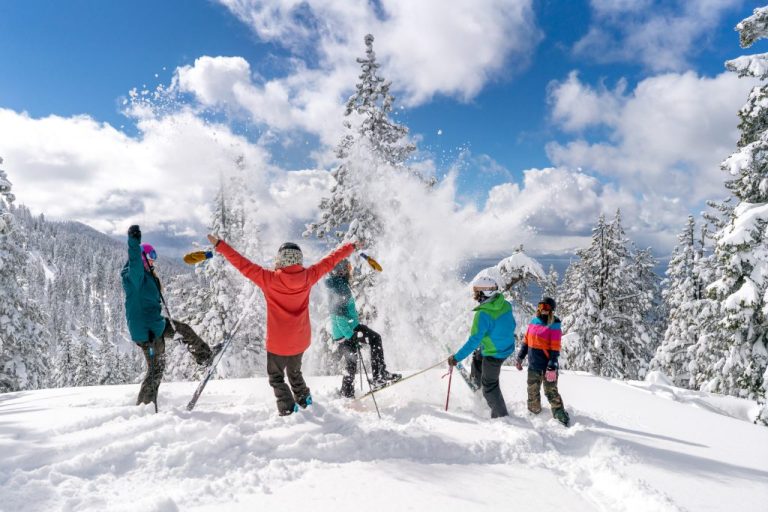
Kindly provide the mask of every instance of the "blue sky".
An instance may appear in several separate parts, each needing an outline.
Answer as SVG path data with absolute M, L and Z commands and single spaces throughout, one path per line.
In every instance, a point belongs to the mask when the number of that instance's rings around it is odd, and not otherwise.
M 738 110 L 750 85 L 724 74 L 723 61 L 743 54 L 733 27 L 755 7 L 743 0 L 661 1 L 646 0 L 532 1 L 522 0 L 349 2 L 325 0 L 297 6 L 288 0 L 156 1 L 111 2 L 75 0 L 60 2 L 30 0 L 0 3 L 0 61 L 4 78 L 0 83 L 0 150 L 21 202 L 55 217 L 76 218 L 107 232 L 122 233 L 135 204 L 154 194 L 130 185 L 131 166 L 153 166 L 156 173 L 184 174 L 186 169 L 166 170 L 160 162 L 142 160 L 170 137 L 182 148 L 194 135 L 168 135 L 156 114 L 128 112 L 123 102 L 132 88 L 176 87 L 187 104 L 173 106 L 199 121 L 203 129 L 221 121 L 232 133 L 213 135 L 218 144 L 252 143 L 253 159 L 274 170 L 330 169 L 329 151 L 342 122 L 330 116 L 353 85 L 354 56 L 363 55 L 362 33 L 374 32 L 383 75 L 390 79 L 401 106 L 396 118 L 410 128 L 430 169 L 441 177 L 459 164 L 458 199 L 492 215 L 492 197 L 519 202 L 536 195 L 537 174 L 524 171 L 554 167 L 568 170 L 559 183 L 587 176 L 594 205 L 564 206 L 559 222 L 549 223 L 547 212 L 526 207 L 527 218 L 548 218 L 536 228 L 570 240 L 553 250 L 565 250 L 593 224 L 596 212 L 622 208 L 638 239 L 667 251 L 687 212 L 695 213 L 723 187 L 718 164 L 734 147 Z M 200 225 L 186 224 L 163 209 L 148 217 L 145 203 L 140 221 L 155 222 L 172 237 L 196 235 Z M 108 193 L 102 175 L 120 172 L 120 184 Z M 110 143 L 126 150 L 120 164 L 109 161 Z M 204 200 L 206 185 L 182 195 L 190 202 Z M 65 200 L 54 205 L 49 190 L 63 184 Z M 83 197 L 103 207 L 83 210 Z M 482 38 L 461 27 L 480 25 Z M 60 138 L 71 143 L 57 149 L 51 140 Z M 663 124 L 669 132 L 656 135 L 654 125 Z M 121 190 L 129 200 L 114 199 Z

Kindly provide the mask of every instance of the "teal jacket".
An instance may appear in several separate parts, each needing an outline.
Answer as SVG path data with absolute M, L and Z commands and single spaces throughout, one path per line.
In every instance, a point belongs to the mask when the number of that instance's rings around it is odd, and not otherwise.
M 329 291 L 330 313 L 332 336 L 333 340 L 351 339 L 354 333 L 354 329 L 359 325 L 359 319 L 354 300 L 348 281 L 344 277 L 333 276 L 324 281 Z
M 454 356 L 457 361 L 461 361 L 471 354 L 477 347 L 481 346 L 481 354 L 485 357 L 504 359 L 513 353 L 515 348 L 515 339 L 514 335 L 516 324 L 512 311 L 511 304 L 504 299 L 503 295 L 499 293 L 481 304 L 474 308 L 475 314 L 470 335 L 467 341 Z
M 159 284 L 155 277 L 144 267 L 139 240 L 128 237 L 128 259 L 121 272 L 122 283 L 125 294 L 125 308 L 129 332 L 133 341 L 137 343 L 143 343 L 149 340 L 150 331 L 155 339 L 161 337 L 167 323 L 161 312 L 161 301 Z

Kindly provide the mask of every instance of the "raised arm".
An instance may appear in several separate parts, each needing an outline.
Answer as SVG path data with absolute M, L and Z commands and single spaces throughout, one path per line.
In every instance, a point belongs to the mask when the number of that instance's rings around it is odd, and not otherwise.
M 141 255 L 141 249 L 140 245 L 141 239 L 141 232 L 138 226 L 130 226 L 128 233 L 128 265 L 123 269 L 122 274 L 123 281 L 129 283 L 134 287 L 139 287 L 142 281 L 144 272 L 144 267 Z
M 331 271 L 339 262 L 353 253 L 357 245 L 351 243 L 347 243 L 338 248 L 315 264 L 311 266 L 307 269 L 308 273 L 308 279 L 311 284 L 315 284 L 324 275 Z
M 239 271 L 247 278 L 254 282 L 258 286 L 263 288 L 265 284 L 267 276 L 270 272 L 259 265 L 252 262 L 238 253 L 236 250 L 231 247 L 223 240 L 218 240 L 215 244 L 215 250 L 222 255 Z

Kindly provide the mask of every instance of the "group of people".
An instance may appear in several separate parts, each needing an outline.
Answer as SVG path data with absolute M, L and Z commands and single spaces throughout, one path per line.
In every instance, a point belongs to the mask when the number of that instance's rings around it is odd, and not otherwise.
M 470 377 L 481 390 L 491 410 L 491 418 L 507 416 L 508 412 L 499 384 L 500 368 L 508 357 L 514 356 L 515 368 L 523 370 L 522 361 L 528 356 L 527 395 L 527 407 L 532 414 L 541 413 L 541 385 L 550 404 L 553 417 L 567 427 L 571 421 L 558 390 L 558 361 L 561 345 L 561 330 L 560 319 L 554 315 L 556 304 L 554 298 L 544 297 L 538 304 L 536 314 L 528 326 L 519 352 L 515 355 L 515 332 L 516 324 L 510 303 L 505 300 L 494 279 L 487 276 L 479 276 L 472 283 L 473 297 L 479 304 L 474 309 L 475 313 L 470 334 L 464 345 L 448 359 L 448 364 L 453 367 L 472 353 L 472 359 Z
M 376 388 L 400 379 L 402 375 L 386 371 L 381 335 L 360 322 L 350 287 L 352 266 L 347 258 L 361 246 L 357 243 L 345 243 L 313 265 L 305 267 L 300 246 L 289 242 L 279 247 L 273 271 L 250 261 L 218 237 L 208 234 L 208 239 L 216 251 L 263 291 L 267 306 L 267 324 L 266 341 L 268 379 L 274 393 L 279 415 L 289 415 L 312 404 L 312 396 L 301 371 L 303 355 L 310 345 L 309 295 L 312 287 L 327 274 L 326 285 L 330 295 L 331 335 L 336 342 L 343 367 L 340 397 L 354 398 L 354 381 L 361 355 L 360 343 L 369 344 L 371 352 L 371 386 Z M 223 344 L 209 346 L 185 323 L 172 319 L 162 296 L 162 287 L 154 269 L 157 253 L 151 245 L 141 243 L 140 226 L 134 225 L 128 229 L 128 259 L 121 273 L 129 331 L 132 339 L 142 350 L 148 366 L 136 404 L 156 403 L 158 390 L 165 366 L 165 339 L 175 339 L 185 344 L 197 364 L 210 365 Z M 506 301 L 492 278 L 480 277 L 474 281 L 472 287 L 477 306 L 469 338 L 459 351 L 447 359 L 451 367 L 472 354 L 471 376 L 481 389 L 494 418 L 508 415 L 499 384 L 500 367 L 515 350 L 515 322 L 510 304 Z M 515 359 L 515 366 L 521 371 L 523 359 L 528 355 L 528 409 L 535 414 L 541 413 L 540 390 L 542 383 L 554 417 L 567 426 L 569 419 L 557 389 L 560 322 L 554 315 L 555 301 L 545 297 L 539 304 L 537 314 L 528 327 L 522 347 Z

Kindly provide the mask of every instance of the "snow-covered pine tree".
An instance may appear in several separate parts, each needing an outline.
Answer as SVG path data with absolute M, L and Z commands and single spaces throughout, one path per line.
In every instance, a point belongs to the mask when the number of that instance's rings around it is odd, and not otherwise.
M 564 367 L 592 372 L 598 375 L 627 379 L 637 379 L 645 376 L 655 345 L 654 335 L 649 325 L 659 285 L 652 272 L 655 262 L 648 251 L 633 251 L 621 224 L 621 216 L 618 210 L 614 222 L 607 224 L 602 214 L 593 232 L 591 246 L 577 252 L 579 260 L 571 264 L 566 274 L 562 295 L 564 342 L 562 359 Z
M 542 296 L 545 297 L 557 298 L 559 286 L 560 276 L 553 265 L 550 265 L 545 278 L 542 284 Z
M 194 275 L 181 275 L 171 283 L 169 295 L 173 300 L 176 315 L 182 320 L 189 323 L 210 346 L 223 341 L 231 334 L 239 318 L 243 316 L 230 348 L 218 368 L 218 375 L 230 377 L 244 377 L 262 373 L 264 368 L 264 347 L 266 320 L 266 306 L 262 295 L 254 285 L 222 258 L 214 258 L 197 266 Z M 212 222 L 209 230 L 225 240 L 247 257 L 256 261 L 263 261 L 264 256 L 261 245 L 257 208 L 249 191 L 244 162 L 240 158 L 236 162 L 236 174 L 227 180 L 223 178 L 213 203 Z M 187 352 L 185 345 L 173 346 L 168 362 L 167 377 L 172 380 L 188 379 L 197 375 L 199 369 Z
M 723 306 L 713 291 L 708 290 L 708 286 L 719 279 L 720 274 L 715 255 L 707 247 L 710 242 L 716 243 L 716 236 L 727 224 L 727 220 L 734 209 L 728 206 L 730 200 L 716 204 L 710 201 L 710 206 L 720 213 L 705 212 L 697 253 L 698 261 L 695 268 L 702 288 L 697 314 L 698 338 L 695 345 L 689 348 L 689 367 L 693 389 L 700 389 L 710 392 L 723 392 L 723 369 L 728 358 L 730 344 L 729 335 L 722 322 L 724 315 Z
M 700 338 L 699 311 L 704 290 L 697 267 L 700 260 L 700 253 L 696 239 L 696 224 L 693 216 L 689 216 L 686 226 L 678 237 L 679 244 L 674 248 L 672 257 L 667 268 L 663 294 L 666 306 L 669 313 L 668 324 L 662 341 L 650 366 L 661 371 L 678 387 L 694 388 L 695 383 L 690 371 L 690 353 Z
M 391 84 L 377 74 L 379 67 L 373 47 L 374 37 L 369 34 L 365 36 L 366 57 L 356 59 L 362 68 L 355 92 L 346 103 L 344 127 L 348 130 L 337 147 L 336 154 L 341 163 L 332 173 L 335 183 L 331 189 L 331 196 L 322 200 L 320 205 L 321 220 L 308 226 L 304 236 L 314 235 L 321 239 L 329 236 L 337 241 L 356 239 L 368 246 L 374 244 L 382 229 L 382 223 L 370 196 L 366 194 L 366 183 L 371 180 L 382 179 L 376 175 L 379 167 L 376 163 L 380 162 L 395 167 L 401 166 L 415 150 L 415 146 L 405 141 L 409 130 L 404 126 L 393 122 L 390 118 L 395 98 L 389 92 Z M 360 151 L 368 152 L 374 162 L 360 161 Z
M 37 302 L 27 295 L 25 280 L 29 254 L 24 250 L 25 242 L 23 229 L 15 220 L 11 210 L 15 197 L 11 191 L 12 186 L 5 171 L 0 168 L 0 392 L 39 388 L 47 381 L 49 349 L 47 343 L 48 338 L 44 334 L 44 318 Z
M 342 241 L 357 240 L 363 243 L 367 250 L 375 255 L 377 243 L 383 234 L 384 222 L 381 206 L 377 201 L 378 194 L 371 192 L 371 185 L 386 179 L 390 173 L 402 171 L 417 176 L 430 187 L 435 181 L 423 180 L 419 174 L 408 169 L 404 164 L 417 148 L 407 140 L 408 128 L 391 120 L 395 100 L 390 91 L 391 84 L 379 75 L 379 67 L 373 47 L 374 36 L 367 34 L 364 39 L 366 50 L 365 58 L 357 58 L 361 71 L 355 90 L 346 103 L 344 126 L 346 131 L 335 151 L 340 164 L 330 173 L 334 179 L 329 196 L 322 199 L 320 205 L 320 220 L 307 225 L 304 237 L 312 236 L 326 240 L 330 246 Z M 376 277 L 375 273 L 365 270 L 354 275 L 351 285 L 355 293 L 358 310 L 362 323 L 370 324 L 376 317 L 376 310 L 371 296 Z M 330 335 L 322 328 L 320 335 L 320 346 L 331 346 Z M 318 357 L 323 361 L 329 359 L 326 354 Z
M 89 345 L 89 341 L 87 337 L 78 341 L 75 351 L 75 355 L 74 386 L 88 386 L 96 384 L 97 370 L 92 350 Z
M 75 378 L 75 348 L 71 334 L 67 329 L 61 329 L 57 334 L 57 341 L 55 351 L 53 370 L 48 384 L 52 387 L 67 387 L 74 386 Z
M 757 400 L 763 407 L 756 421 L 768 426 L 768 142 L 768 54 L 745 55 L 727 62 L 725 67 L 741 76 L 753 77 L 763 82 L 752 90 L 746 103 L 739 113 L 741 137 L 738 143 L 738 150 L 723 162 L 722 168 L 733 177 L 725 185 L 737 201 L 729 223 L 718 233 L 715 254 L 720 278 L 709 287 L 723 303 L 725 314 L 722 324 L 728 331 L 730 346 L 728 357 L 723 369 L 723 392 Z M 740 34 L 741 47 L 751 47 L 757 40 L 768 37 L 768 6 L 754 9 L 753 15 L 741 21 L 736 27 Z
M 266 303 L 263 294 L 254 283 L 243 277 L 229 264 L 227 268 L 236 284 L 233 290 L 235 309 L 234 314 L 241 320 L 231 348 L 222 361 L 222 376 L 246 377 L 265 373 Z M 240 251 L 254 261 L 264 262 L 266 255 L 263 249 L 258 206 L 249 187 L 248 169 L 242 156 L 236 160 L 236 174 L 230 180 L 233 225 L 230 230 L 230 239 Z
M 602 360 L 598 334 L 601 328 L 600 318 L 599 295 L 595 286 L 596 264 L 589 249 L 582 249 L 577 252 L 577 259 L 567 267 L 559 294 L 558 307 L 562 322 L 563 336 L 560 363 L 562 368 L 586 370 L 598 374 Z M 597 227 L 605 221 L 602 215 Z

